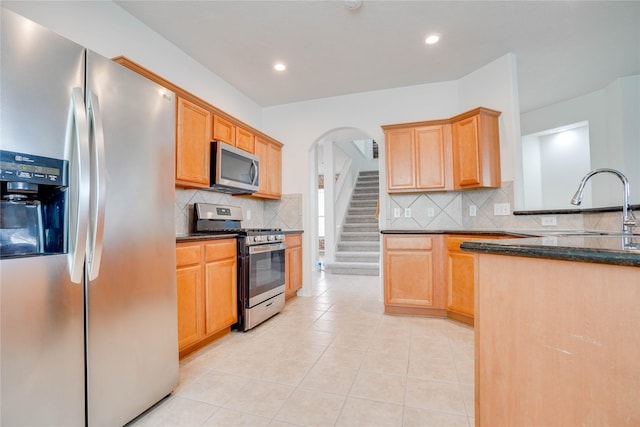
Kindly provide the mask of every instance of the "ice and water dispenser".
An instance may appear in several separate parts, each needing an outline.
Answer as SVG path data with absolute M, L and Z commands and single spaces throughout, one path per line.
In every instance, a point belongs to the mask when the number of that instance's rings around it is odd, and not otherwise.
M 68 218 L 67 206 L 68 194 L 68 162 L 64 160 L 0 150 L 0 258 L 10 258 L 54 254 L 66 253 L 68 244 L 67 240 Z

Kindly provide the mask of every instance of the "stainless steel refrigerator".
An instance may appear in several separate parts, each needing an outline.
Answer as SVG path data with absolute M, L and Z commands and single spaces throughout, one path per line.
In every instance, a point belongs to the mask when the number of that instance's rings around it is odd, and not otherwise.
M 126 423 L 173 391 L 178 382 L 177 315 L 175 277 L 174 181 L 175 95 L 142 77 L 2 7 L 1 25 L 0 150 L 68 161 L 68 186 L 60 190 L 65 203 L 58 219 L 63 222 L 62 250 L 9 256 L 0 258 L 1 367 L 0 424 L 5 426 L 118 426 Z M 1 231 L 12 232 L 7 209 L 2 213 Z M 6 201 L 8 208 L 22 201 L 10 194 Z M 28 164 L 21 173 L 29 176 Z M 29 157 L 14 155 L 19 161 Z M 44 230 L 44 240 L 51 230 Z

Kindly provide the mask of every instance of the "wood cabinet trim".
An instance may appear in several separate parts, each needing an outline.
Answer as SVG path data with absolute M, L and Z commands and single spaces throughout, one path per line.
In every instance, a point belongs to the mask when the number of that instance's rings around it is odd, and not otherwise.
M 173 92 L 178 96 L 188 100 L 193 103 L 209 111 L 214 115 L 220 116 L 237 126 L 244 128 L 255 135 L 259 135 L 264 138 L 277 145 L 283 146 L 283 144 L 270 136 L 232 116 L 220 109 L 167 80 L 139 64 L 131 60 L 125 56 L 112 57 L 113 61 L 130 69 Z

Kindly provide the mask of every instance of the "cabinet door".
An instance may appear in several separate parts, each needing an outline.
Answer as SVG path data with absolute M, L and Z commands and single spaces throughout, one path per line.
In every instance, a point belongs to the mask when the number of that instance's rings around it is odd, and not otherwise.
M 415 166 L 414 161 L 415 157 L 414 146 L 414 133 L 413 129 L 401 129 L 387 131 L 385 136 L 386 148 L 387 186 L 389 192 L 396 190 L 406 190 L 415 189 L 416 185 L 415 176 Z
M 205 244 L 205 295 L 204 299 L 205 313 L 205 334 L 210 335 L 228 327 L 237 321 L 237 281 L 236 242 L 233 238 L 209 242 Z
M 438 125 L 434 126 L 415 128 L 416 160 L 417 167 L 416 172 L 417 189 L 445 189 L 447 185 L 446 175 L 448 167 L 445 156 L 447 139 L 446 137 L 447 125 Z
M 274 144 L 268 144 L 269 171 L 267 177 L 269 194 L 275 198 L 281 198 L 281 193 L 282 159 L 281 146 Z
M 273 199 L 279 199 L 281 196 L 281 147 L 266 140 L 256 136 L 255 141 L 255 154 L 259 157 L 260 161 L 259 169 L 260 175 L 260 187 L 258 192 L 254 193 L 254 196 Z
M 298 246 L 291 249 L 290 256 L 290 288 L 294 292 L 302 288 L 302 247 Z
M 479 116 L 475 115 L 461 120 L 453 124 L 453 131 L 454 179 L 456 187 L 462 187 L 477 186 L 481 184 L 480 153 L 478 123 Z
M 237 267 L 236 258 L 211 262 L 206 264 L 205 306 L 205 334 L 211 334 L 219 331 L 233 324 L 237 321 Z
M 229 121 L 219 116 L 214 116 L 213 121 L 213 139 L 215 140 L 222 141 L 231 145 L 235 146 L 235 138 L 236 136 L 235 125 Z
M 210 144 L 211 126 L 211 114 L 206 110 L 179 97 L 177 103 L 176 168 L 176 184 L 192 187 L 209 187 Z
M 385 305 L 394 305 L 408 307 L 431 308 L 439 308 L 434 293 L 434 286 L 432 238 L 424 236 L 385 236 L 384 267 L 384 301 Z
M 200 265 L 196 265 L 177 269 L 177 294 L 178 316 L 178 345 L 180 350 L 200 340 L 204 333 L 204 328 L 202 312 L 202 271 Z
M 299 233 L 294 235 L 286 235 L 285 240 L 287 247 L 285 251 L 285 294 L 287 298 L 290 297 L 295 296 L 297 291 L 302 288 L 302 237 Z
M 474 254 L 459 252 L 450 252 L 448 255 L 448 300 L 447 309 L 473 317 L 474 313 Z
M 248 152 L 253 153 L 255 152 L 255 139 L 254 134 L 240 127 L 236 127 L 236 132 L 235 130 L 236 135 L 235 140 L 236 147 Z

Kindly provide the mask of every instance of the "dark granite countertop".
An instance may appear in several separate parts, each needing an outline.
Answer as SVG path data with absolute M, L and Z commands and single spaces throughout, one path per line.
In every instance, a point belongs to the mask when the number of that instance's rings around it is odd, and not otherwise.
M 239 235 L 235 233 L 221 234 L 209 233 L 192 233 L 188 234 L 184 234 L 176 235 L 176 243 L 185 242 L 195 241 L 210 240 L 215 240 L 233 238 L 235 238 Z M 304 230 L 282 230 L 283 234 L 302 234 Z
M 239 235 L 233 233 L 225 234 L 206 234 L 198 233 L 196 234 L 190 234 L 176 235 L 176 243 L 196 241 L 213 240 L 227 239 L 231 238 L 235 238 Z
M 468 241 L 461 244 L 461 249 L 470 252 L 494 254 L 512 256 L 531 257 L 583 262 L 587 262 L 640 267 L 640 235 L 625 236 L 618 234 L 601 234 L 592 233 L 584 235 L 577 234 L 571 235 L 549 235 L 541 237 L 535 237 L 515 239 L 487 240 Z
M 291 234 L 301 234 L 305 232 L 302 230 L 282 230 L 284 235 Z
M 462 230 L 458 229 L 440 230 L 412 229 L 408 230 L 409 229 L 396 230 L 390 229 L 392 230 L 381 230 L 381 234 L 449 234 L 472 235 L 486 235 L 524 237 L 537 236 L 541 234 L 537 233 L 525 231 L 508 231 L 491 229 L 493 230 Z

